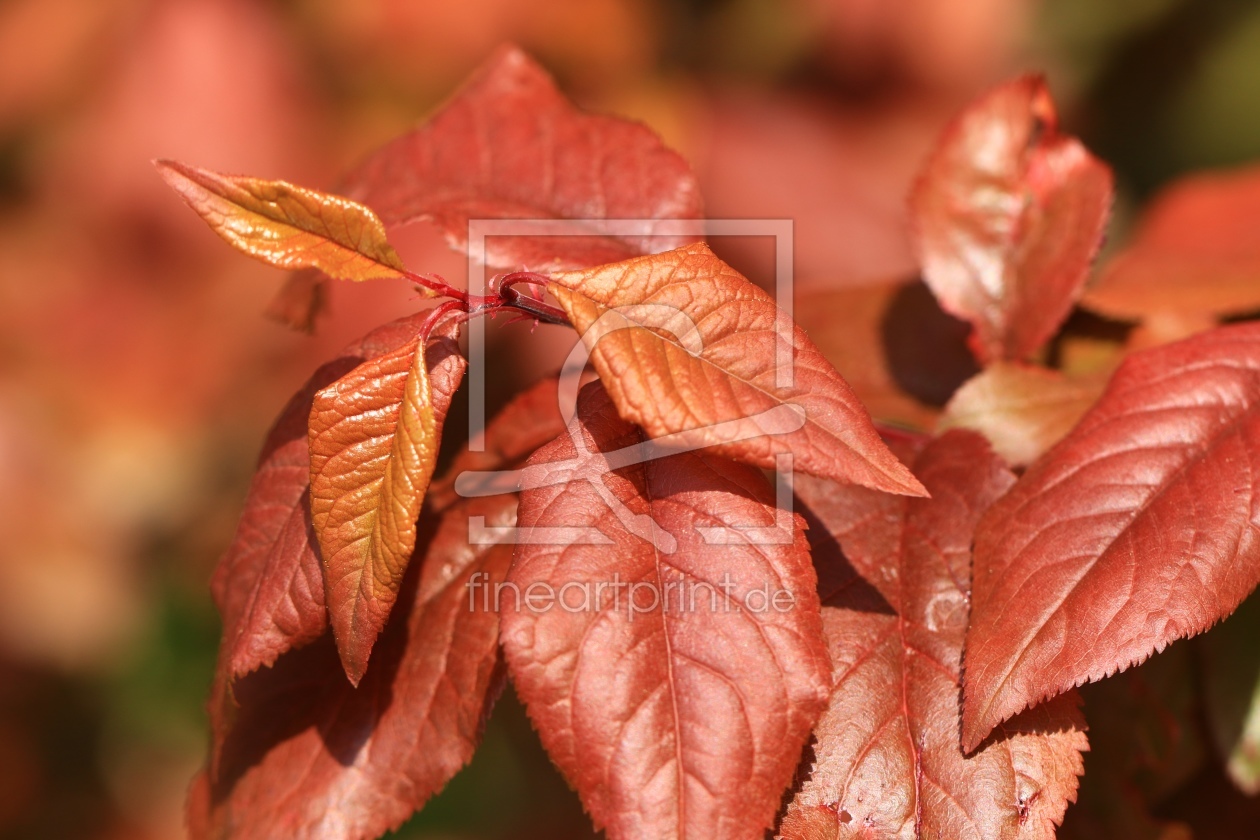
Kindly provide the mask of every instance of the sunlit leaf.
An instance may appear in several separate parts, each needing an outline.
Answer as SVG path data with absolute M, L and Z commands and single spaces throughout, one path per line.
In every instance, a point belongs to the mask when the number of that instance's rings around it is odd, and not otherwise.
M 906 455 L 932 496 L 928 499 L 899 498 L 805 477 L 796 490 L 818 523 L 809 534 L 822 580 L 832 579 L 823 594 L 823 622 L 834 664 L 835 686 L 829 705 L 815 730 L 812 766 L 788 808 L 779 831 L 784 840 L 882 838 L 974 840 L 1022 837 L 1050 840 L 1076 790 L 1086 740 L 1075 697 L 1065 697 L 1012 721 L 978 751 L 965 757 L 959 747 L 957 722 L 962 649 L 967 623 L 967 596 L 972 532 L 982 512 L 1015 480 L 981 437 L 956 430 Z M 843 575 L 846 559 L 884 596 L 887 608 L 875 609 L 853 572 Z
M 792 453 L 794 469 L 897 493 L 920 494 L 922 487 L 883 444 L 856 395 L 799 327 L 790 322 L 770 297 L 716 257 L 705 245 L 697 244 L 659 255 L 647 256 L 593 269 L 553 275 L 549 287 L 588 346 L 594 365 L 623 418 L 642 426 L 653 438 L 682 432 L 692 445 L 711 446 L 726 457 L 773 469 L 776 454 Z
M 1260 578 L 1260 323 L 1223 328 L 1132 356 L 1118 369 L 1099 402 L 1062 441 L 1031 466 L 1009 494 L 992 507 L 977 529 L 972 618 L 967 643 L 963 741 L 972 750 L 1000 721 L 1041 700 L 1135 664 L 1176 639 L 1201 632 L 1234 610 Z
M 829 664 L 822 643 L 814 576 L 799 518 L 775 509 L 772 491 L 759 471 L 706 453 L 683 453 L 641 461 L 611 472 L 612 453 L 646 442 L 642 431 L 620 419 L 606 393 L 596 383 L 584 390 L 568 432 L 531 457 L 521 498 L 520 525 L 525 530 L 508 579 L 516 594 L 502 605 L 503 641 L 513 680 L 548 751 L 608 838 L 750 838 L 768 829 L 829 687 Z M 538 528 L 593 530 L 603 543 L 548 539 Z M 532 600 L 550 591 L 556 599 L 548 608 Z M 715 533 L 727 542 L 710 543 Z
M 938 429 L 966 428 L 983 434 L 1012 466 L 1026 466 L 1042 454 L 1065 435 L 1100 395 L 1104 384 L 1102 380 L 1072 380 L 1057 372 L 1043 368 L 1010 363 L 995 363 L 963 385 L 949 402 L 939 424 Z
M 1042 78 L 1026 76 L 996 88 L 972 103 L 949 128 L 925 168 L 911 196 L 911 211 L 924 277 L 946 310 L 974 324 L 973 347 L 981 361 L 1024 360 L 1036 353 L 1064 321 L 1079 295 L 1101 242 L 1111 205 L 1113 180 L 1110 170 L 1073 138 L 1059 133 L 1056 111 Z
M 416 540 L 416 521 L 435 466 L 444 415 L 467 367 L 453 339 L 455 327 L 449 327 L 425 346 L 416 338 L 391 353 L 370 360 L 315 395 L 310 416 L 309 431 L 312 521 L 324 559 L 329 616 L 350 681 L 357 684 L 367 667 L 370 651 L 392 608 Z
M 164 179 L 204 219 L 211 228 L 236 249 L 276 267 L 286 269 L 314 268 L 333 278 L 356 281 L 404 276 L 402 262 L 386 238 L 384 226 L 371 210 L 353 201 L 280 181 L 225 175 L 171 161 L 155 163 Z

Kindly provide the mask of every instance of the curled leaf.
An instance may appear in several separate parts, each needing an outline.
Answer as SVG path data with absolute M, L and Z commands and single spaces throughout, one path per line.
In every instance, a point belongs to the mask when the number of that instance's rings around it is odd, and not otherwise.
M 223 174 L 171 161 L 157 161 L 160 174 L 220 237 L 237 249 L 275 267 L 285 269 L 316 268 L 332 278 L 356 281 L 404 276 L 403 264 L 386 238 L 384 226 L 370 209 L 350 200 L 283 182 Z
M 715 256 L 704 243 L 589 270 L 554 274 L 548 288 L 569 315 L 622 417 L 643 427 L 654 438 L 677 434 L 688 446 L 710 446 L 721 455 L 766 468 L 775 468 L 775 455 L 791 453 L 795 469 L 896 493 L 922 494 L 918 481 L 884 446 L 857 396 L 798 326 L 792 323 L 769 296 Z
M 1060 134 L 1053 102 L 1041 77 L 1025 76 L 992 90 L 971 104 L 949 127 L 914 188 L 910 199 L 916 244 L 925 279 L 946 310 L 973 324 L 972 347 L 980 361 L 1025 360 L 1038 351 L 1064 321 L 1080 294 L 1102 240 L 1112 201 L 1113 179 L 1110 170 L 1074 138 Z
M 328 604 L 334 633 L 350 681 L 357 684 L 366 669 L 370 651 L 392 608 L 416 539 L 416 521 L 434 469 L 444 416 L 467 366 L 453 339 L 455 327 L 424 344 L 418 337 L 390 353 L 367 362 L 315 395 L 310 416 L 309 432 L 312 520 L 324 560 Z
M 972 750 L 996 724 L 1027 707 L 1087 681 L 1096 680 L 1141 661 L 1174 640 L 1201 632 L 1233 611 L 1260 578 L 1260 324 L 1252 323 L 1219 329 L 1128 357 L 1097 403 L 1061 442 L 1033 464 L 1011 491 L 991 508 L 977 529 L 971 624 L 967 640 L 963 743 Z

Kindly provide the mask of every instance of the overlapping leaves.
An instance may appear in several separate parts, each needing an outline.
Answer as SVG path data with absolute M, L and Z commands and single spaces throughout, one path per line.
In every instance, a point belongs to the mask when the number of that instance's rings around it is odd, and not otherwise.
M 956 430 L 924 445 L 904 447 L 916 472 L 933 496 L 929 500 L 897 498 L 808 478 L 798 482 L 798 493 L 816 520 L 810 537 L 822 581 L 824 631 L 833 657 L 835 683 L 829 705 L 815 731 L 812 764 L 787 811 L 779 832 L 784 840 L 856 837 L 901 838 L 1051 838 L 1075 792 L 1086 740 L 1074 697 L 1063 697 L 1007 725 L 979 751 L 965 756 L 958 747 L 958 701 L 963 641 L 967 625 L 971 534 L 982 513 L 1015 480 L 980 437 Z

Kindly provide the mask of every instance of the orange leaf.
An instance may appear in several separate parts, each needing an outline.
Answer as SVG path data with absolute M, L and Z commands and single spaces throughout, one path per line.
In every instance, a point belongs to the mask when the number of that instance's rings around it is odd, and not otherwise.
M 593 362 L 623 418 L 640 425 L 654 438 L 682 433 L 687 445 L 712 447 L 725 456 L 764 468 L 775 468 L 775 455 L 792 453 L 796 470 L 892 492 L 921 496 L 923 487 L 884 446 L 857 396 L 797 325 L 790 324 L 771 297 L 716 257 L 705 244 L 695 244 L 673 251 L 591 269 L 553 275 L 549 287 L 590 349 Z
M 227 242 L 242 252 L 281 269 L 315 268 L 334 278 L 357 281 L 405 276 L 402 262 L 386 238 L 384 226 L 370 209 L 353 201 L 279 181 L 225 175 L 171 161 L 159 161 L 155 164 L 168 184 Z
M 374 643 L 396 599 L 401 581 L 416 541 L 416 522 L 435 464 L 442 424 L 453 394 L 461 380 L 466 364 L 453 340 L 453 330 L 422 347 L 418 338 L 398 349 L 362 365 L 315 396 L 309 426 L 312 519 L 324 560 L 330 618 L 348 678 L 355 684 L 362 678 Z

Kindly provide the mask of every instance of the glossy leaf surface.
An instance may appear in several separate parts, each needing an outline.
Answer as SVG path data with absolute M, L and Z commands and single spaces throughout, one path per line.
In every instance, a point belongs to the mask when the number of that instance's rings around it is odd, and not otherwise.
M 387 240 L 383 224 L 370 209 L 347 199 L 284 182 L 222 174 L 170 161 L 156 163 L 164 179 L 205 220 L 215 232 L 236 249 L 280 269 L 316 269 L 333 278 L 356 281 L 403 276 L 403 263 Z
M 1096 680 L 1141 661 L 1178 638 L 1199 633 L 1232 612 L 1260 578 L 1260 323 L 1223 328 L 1132 356 L 1117 371 L 1099 402 L 1062 442 L 1031 466 L 1011 492 L 991 508 L 977 530 L 972 619 L 967 643 L 964 745 L 973 749 L 995 725 L 1026 707 L 1087 681 Z
M 1112 173 L 1075 139 L 1059 133 L 1057 115 L 1043 79 L 1029 75 L 995 88 L 971 104 L 953 123 L 930 158 L 910 197 L 916 243 L 925 279 L 946 310 L 974 325 L 973 348 L 981 361 L 1028 359 L 1050 338 L 1065 319 L 1080 294 L 1102 239 L 1113 197 Z
M 654 438 L 683 432 L 689 444 L 708 446 L 728 457 L 765 468 L 775 467 L 775 455 L 791 452 L 795 469 L 896 493 L 921 494 L 922 487 L 883 444 L 856 395 L 798 326 L 791 323 L 770 297 L 716 257 L 705 244 L 697 244 L 663 254 L 643 257 L 594 269 L 553 275 L 549 288 L 585 341 L 594 365 L 623 418 L 642 426 Z
M 929 500 L 897 498 L 815 479 L 800 479 L 796 490 L 818 524 L 811 528 L 811 541 L 822 581 L 824 627 L 834 662 L 835 686 L 828 708 L 815 730 L 812 766 L 788 808 L 779 831 L 784 840 L 879 838 L 978 840 L 982 838 L 1051 838 L 1075 792 L 1086 740 L 1074 697 L 1064 697 L 1010 723 L 980 750 L 964 757 L 958 741 L 958 703 L 962 649 L 967 622 L 967 595 L 972 531 L 981 514 L 1015 480 L 983 440 L 970 432 L 954 431 L 906 455 L 932 496 Z M 871 582 L 879 594 L 867 594 L 858 573 Z
M 309 432 L 312 519 L 323 557 L 331 622 L 349 679 L 357 684 L 366 669 L 370 651 L 392 608 L 416 539 L 416 521 L 435 466 L 442 425 L 452 397 L 467 366 L 454 341 L 454 326 L 422 346 L 418 337 L 390 353 L 368 361 L 315 395 L 310 416 Z
M 190 793 L 188 821 L 192 838 L 343 840 L 377 837 L 401 824 L 468 761 L 480 738 L 483 724 L 502 682 L 498 651 L 499 617 L 468 594 L 470 580 L 492 587 L 502 580 L 511 558 L 510 547 L 468 545 L 468 516 L 481 514 L 492 525 L 511 525 L 515 520 L 515 498 L 502 496 L 458 504 L 427 525 L 424 557 L 415 559 L 396 608 L 374 651 L 373 665 L 356 689 L 342 677 L 338 653 L 330 636 L 278 658 L 273 668 L 260 670 L 239 681 L 235 692 L 241 706 L 221 746 L 218 774 L 199 774 Z
M 601 387 L 585 388 L 569 431 L 531 457 L 521 498 L 520 525 L 526 530 L 508 578 L 518 594 L 501 605 L 504 645 L 513 680 L 549 753 L 611 840 L 634 838 L 749 838 L 768 829 L 829 687 L 829 665 L 822 640 L 814 578 L 800 520 L 783 511 L 777 529 L 773 495 L 760 471 L 705 453 L 685 453 L 635 462 L 611 472 L 609 458 L 646 440 L 640 430 L 621 419 Z M 570 540 L 554 545 L 534 528 L 595 528 L 604 545 Z M 724 533 L 728 544 L 709 544 L 700 527 Z M 746 526 L 772 531 L 779 543 L 759 539 Z M 555 595 L 549 608 L 530 596 Z

